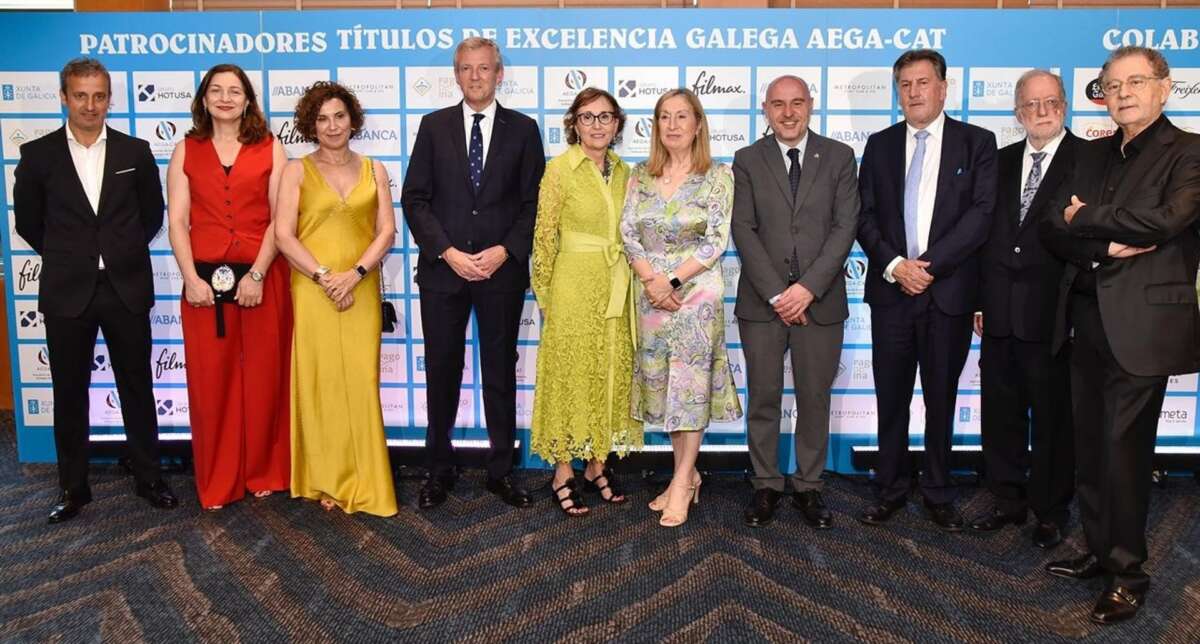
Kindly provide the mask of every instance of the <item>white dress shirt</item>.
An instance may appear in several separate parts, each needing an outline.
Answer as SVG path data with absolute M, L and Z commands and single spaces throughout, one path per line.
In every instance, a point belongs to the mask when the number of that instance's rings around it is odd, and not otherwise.
M 77 140 L 69 124 L 65 129 L 68 146 L 75 170 L 84 190 L 94 215 L 98 214 L 99 202 L 103 180 L 103 172 L 106 156 L 107 126 L 102 127 L 101 131 L 96 141 L 91 146 L 85 146 Z M 105 269 L 103 257 L 99 257 L 99 269 Z
M 491 135 L 497 109 L 497 103 L 494 99 L 484 110 L 477 112 L 470 107 L 464 99 L 462 103 L 464 120 L 465 138 L 468 157 L 470 152 L 470 137 L 474 121 L 473 114 L 480 113 L 485 116 L 479 123 L 482 136 L 483 154 L 483 160 L 486 167 Z
M 930 134 L 926 139 L 917 202 L 917 228 L 919 253 L 923 254 L 928 248 L 928 242 L 936 196 L 936 191 L 940 165 L 945 117 L 945 113 L 941 112 L 924 130 Z M 916 134 L 919 130 L 906 123 L 905 163 L 902 177 L 907 175 L 916 147 Z M 916 259 L 898 256 L 884 269 L 884 279 L 890 282 L 895 282 L 892 272 L 897 264 L 903 259 Z
M 1041 170 L 1043 179 L 1060 144 L 1065 137 L 1066 130 L 1064 129 L 1056 136 L 1044 145 L 1040 151 L 1032 147 L 1027 137 L 1024 149 L 1022 163 L 1020 195 L 1024 193 L 1030 172 L 1033 166 L 1033 160 L 1031 155 L 1036 152 L 1044 152 L 1046 156 L 1042 159 L 1041 166 Z
M 776 137 L 776 141 L 784 160 L 785 171 L 790 175 L 791 165 L 791 160 L 788 156 L 788 151 L 793 147 L 799 150 L 798 158 L 802 171 L 803 165 L 803 159 L 805 154 L 807 142 L 807 129 L 800 141 L 794 146 L 788 146 Z M 768 299 L 768 303 L 773 305 L 782 297 L 783 293 L 779 293 Z

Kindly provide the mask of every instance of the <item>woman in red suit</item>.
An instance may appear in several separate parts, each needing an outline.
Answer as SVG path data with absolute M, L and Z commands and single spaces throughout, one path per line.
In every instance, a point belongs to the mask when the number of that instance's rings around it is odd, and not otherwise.
M 292 318 L 288 265 L 275 248 L 272 212 L 286 155 L 279 141 L 272 136 L 246 73 L 236 65 L 222 64 L 207 71 L 192 102 L 193 127 L 175 148 L 167 170 L 169 238 L 184 281 L 182 319 L 196 484 L 201 507 L 212 510 L 242 498 L 249 491 L 259 498 L 289 487 L 289 383 Z

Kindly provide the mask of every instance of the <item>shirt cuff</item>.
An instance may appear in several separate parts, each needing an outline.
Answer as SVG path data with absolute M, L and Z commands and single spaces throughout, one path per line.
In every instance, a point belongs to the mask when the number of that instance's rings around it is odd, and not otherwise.
M 896 281 L 892 273 L 896 266 L 905 258 L 897 256 L 890 262 L 883 272 L 883 278 L 890 283 L 895 283 Z
M 767 300 L 769 304 L 773 306 L 783 297 L 783 293 L 780 293 L 772 297 Z

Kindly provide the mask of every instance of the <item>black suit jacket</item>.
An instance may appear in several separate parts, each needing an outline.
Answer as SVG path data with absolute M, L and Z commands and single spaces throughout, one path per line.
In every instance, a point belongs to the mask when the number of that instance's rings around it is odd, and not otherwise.
M 48 315 L 75 317 L 82 314 L 92 298 L 97 281 L 99 257 L 103 256 L 106 272 L 119 298 L 133 313 L 148 312 L 153 303 L 153 280 L 148 244 L 162 227 L 164 203 L 158 169 L 148 143 L 108 127 L 99 212 L 93 212 L 72 160 L 64 127 L 21 146 L 21 158 L 15 171 L 14 206 L 17 232 L 43 259 L 39 290 L 39 310 Z
M 480 288 L 503 290 L 525 290 L 529 284 L 528 266 L 540 182 L 545 166 L 544 150 L 535 120 L 498 104 L 478 193 L 471 187 L 467 170 L 467 138 L 461 103 L 423 116 L 404 181 L 401 198 L 404 216 L 420 249 L 416 277 L 419 286 L 433 291 L 457 292 L 467 284 L 439 255 L 452 246 L 470 254 L 498 244 L 506 248 L 510 257 Z
M 1096 293 L 1105 332 L 1114 356 L 1123 369 L 1137 376 L 1161 376 L 1200 371 L 1200 310 L 1197 306 L 1196 278 L 1200 259 L 1200 239 L 1196 226 L 1200 211 L 1200 136 L 1184 132 L 1168 121 L 1151 133 L 1108 205 L 1100 205 L 1108 157 L 1116 135 L 1081 144 L 1074 169 L 1055 197 L 1052 214 L 1040 226 L 1044 243 L 1068 262 L 1060 282 L 1053 347 L 1056 351 L 1064 344 L 1069 329 L 1067 315 L 1071 287 L 1081 270 L 1092 270 L 1093 261 L 1101 263 L 1096 270 Z M 1157 246 L 1156 250 L 1125 259 L 1108 259 L 1106 250 L 1110 241 L 1142 247 Z M 1069 225 L 1061 215 L 1073 194 L 1088 206 L 1079 209 Z
M 986 240 L 996 197 L 996 145 L 994 136 L 990 131 L 952 119 L 946 116 L 936 193 L 927 249 L 919 258 L 931 263 L 927 270 L 935 279 L 928 292 L 940 310 L 950 316 L 974 312 L 979 281 L 978 250 Z M 858 241 L 868 257 L 868 268 L 865 284 L 865 301 L 873 306 L 891 306 L 907 298 L 898 285 L 884 280 L 883 271 L 897 256 L 905 257 L 906 247 L 903 207 L 904 202 L 906 123 L 902 121 L 871 136 L 866 144 L 859 177 L 862 209 L 859 220 Z
M 1025 218 L 1018 226 L 1023 177 L 1022 171 L 1026 139 L 1000 149 L 998 156 L 999 182 L 996 208 L 992 217 L 990 234 L 981 254 L 981 307 L 984 317 L 984 334 L 995 337 L 1013 336 L 1028 342 L 1049 342 L 1053 334 L 1058 287 L 1064 265 L 1062 260 L 1047 250 L 1038 237 L 1038 225 L 1041 220 L 1054 214 L 1048 207 L 1074 163 L 1079 138 L 1067 131 L 1050 163 L 1043 166 L 1043 177 Z

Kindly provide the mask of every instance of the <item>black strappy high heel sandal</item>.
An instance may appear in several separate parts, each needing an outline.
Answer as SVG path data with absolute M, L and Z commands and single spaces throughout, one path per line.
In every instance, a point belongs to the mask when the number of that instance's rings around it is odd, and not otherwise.
M 552 488 L 552 494 L 551 501 L 562 512 L 570 517 L 575 517 L 586 516 L 587 512 L 577 511 L 572 513 L 572 510 L 587 510 L 588 506 L 584 502 L 582 497 L 577 489 L 579 482 L 573 477 L 566 481 L 563 485 L 556 488 Z M 564 489 L 570 489 L 569 495 L 563 497 L 558 494 Z
M 586 492 L 598 494 L 603 501 L 615 504 L 622 504 L 629 500 L 627 496 L 613 484 L 615 478 L 610 469 L 604 468 L 599 476 L 592 479 L 588 479 L 585 472 L 583 476 L 584 482 L 584 488 Z M 609 494 L 606 499 L 604 494 L 604 490 L 608 490 Z M 598 483 L 603 480 L 603 485 Z M 620 500 L 614 500 L 620 497 Z

